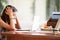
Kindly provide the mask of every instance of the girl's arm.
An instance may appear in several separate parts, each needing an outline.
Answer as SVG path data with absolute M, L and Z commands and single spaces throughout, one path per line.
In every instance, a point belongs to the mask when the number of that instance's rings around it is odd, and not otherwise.
M 9 24 L 10 28 L 11 28 L 15 30 L 15 26 L 14 19 L 13 13 L 14 13 L 12 9 L 13 8 L 7 7 L 6 9 L 6 13 L 9 17 L 10 21 L 10 26 Z
M 0 16 L 0 27 L 3 27 L 9 30 L 12 30 L 14 28 L 11 28 L 9 24 L 5 23 L 1 18 Z
M 21 29 L 21 28 L 18 18 L 16 16 L 16 22 L 15 26 L 17 29 Z

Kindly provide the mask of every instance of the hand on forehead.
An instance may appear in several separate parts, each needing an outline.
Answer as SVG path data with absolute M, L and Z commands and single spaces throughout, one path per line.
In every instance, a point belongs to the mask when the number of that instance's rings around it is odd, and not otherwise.
M 7 7 L 6 9 L 13 9 L 11 7 Z
M 12 11 L 12 8 L 11 7 L 7 7 L 6 10 L 7 11 Z

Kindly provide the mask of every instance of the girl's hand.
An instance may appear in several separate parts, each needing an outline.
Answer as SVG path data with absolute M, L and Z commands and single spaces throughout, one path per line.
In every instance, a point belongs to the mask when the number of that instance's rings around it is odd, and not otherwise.
M 12 8 L 8 7 L 6 9 L 6 14 L 10 16 L 13 16 L 13 12 Z

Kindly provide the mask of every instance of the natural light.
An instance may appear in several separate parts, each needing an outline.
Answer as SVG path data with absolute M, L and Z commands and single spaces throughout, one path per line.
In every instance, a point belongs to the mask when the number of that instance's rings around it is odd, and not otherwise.
M 13 0 L 8 0 L 9 2 L 9 4 L 14 5 L 18 10 L 18 14 L 17 14 L 19 18 L 21 24 L 19 25 L 21 25 L 21 29 L 26 29 L 33 30 L 37 30 L 39 28 L 40 30 L 40 25 L 41 25 L 46 22 L 46 0 L 20 0 L 16 1 L 18 0 L 15 0 L 11 1 Z

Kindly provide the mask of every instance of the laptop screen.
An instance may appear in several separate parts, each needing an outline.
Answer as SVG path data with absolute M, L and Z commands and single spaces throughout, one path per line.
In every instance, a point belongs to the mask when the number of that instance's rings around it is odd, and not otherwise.
M 54 19 L 56 19 L 60 18 L 60 14 L 52 14 L 52 16 L 50 16 Z

